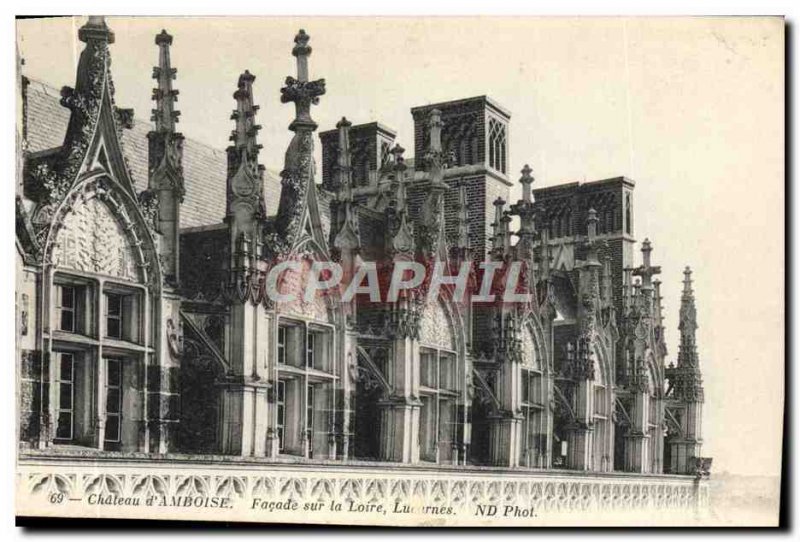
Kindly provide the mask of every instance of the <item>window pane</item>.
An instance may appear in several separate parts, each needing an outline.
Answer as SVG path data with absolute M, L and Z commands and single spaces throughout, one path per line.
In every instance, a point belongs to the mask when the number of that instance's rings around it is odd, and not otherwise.
M 121 400 L 120 390 L 117 388 L 107 388 L 107 404 L 106 408 L 107 414 L 118 414 L 120 411 L 120 398 Z
M 116 359 L 107 359 L 107 384 L 110 386 L 120 386 L 121 382 L 121 370 L 120 361 Z
M 68 383 L 59 383 L 59 410 L 72 410 L 72 384 Z
M 58 422 L 56 432 L 56 438 L 61 439 L 72 439 L 72 416 L 71 412 L 62 412 L 64 411 L 58 413 Z
M 110 316 L 120 316 L 122 312 L 122 301 L 120 295 L 112 294 L 106 294 L 107 302 L 107 314 Z
M 279 327 L 278 334 L 278 364 L 285 364 L 286 360 L 286 329 L 283 327 Z
M 59 329 L 62 331 L 66 331 L 70 332 L 74 331 L 74 315 L 72 310 L 60 310 L 60 320 Z
M 107 336 L 114 338 L 121 338 L 121 323 L 119 319 L 113 318 L 107 318 Z
M 72 354 L 65 353 L 61 353 L 57 355 L 60 357 L 59 380 L 64 381 L 72 381 L 73 379 L 72 372 L 73 358 Z
M 118 416 L 108 416 L 106 421 L 105 434 L 105 440 L 112 441 L 119 441 L 120 433 L 120 421 Z
M 307 337 L 307 346 L 306 365 L 310 368 L 314 368 L 314 357 L 315 339 L 315 335 L 310 333 Z
M 74 308 L 75 304 L 75 291 L 74 287 L 66 286 L 60 287 L 61 291 L 61 307 L 66 308 Z

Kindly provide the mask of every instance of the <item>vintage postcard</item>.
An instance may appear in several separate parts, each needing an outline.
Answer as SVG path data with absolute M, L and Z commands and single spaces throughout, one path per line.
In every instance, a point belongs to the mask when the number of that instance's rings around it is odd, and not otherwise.
M 18 517 L 122 518 L 269 523 L 395 526 L 777 525 L 779 516 L 784 372 L 784 20 L 778 17 L 610 18 L 456 17 L 89 17 L 17 19 L 16 333 L 16 513 Z

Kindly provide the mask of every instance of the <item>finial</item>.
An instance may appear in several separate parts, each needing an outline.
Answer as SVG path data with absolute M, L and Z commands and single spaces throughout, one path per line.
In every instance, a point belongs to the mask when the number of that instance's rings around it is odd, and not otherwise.
M 531 174 L 532 170 L 528 164 L 525 164 L 521 171 L 522 175 L 519 180 L 522 185 L 522 198 L 525 203 L 531 203 L 532 199 L 531 186 L 534 181 L 534 178 Z
M 441 130 L 444 124 L 441 119 L 441 111 L 438 109 L 434 109 L 430 111 L 429 125 L 431 142 L 430 145 L 432 150 L 441 150 Z
M 351 171 L 350 167 L 351 163 L 349 135 L 349 129 L 352 124 L 344 117 L 335 125 L 338 131 L 338 142 L 337 165 L 336 169 L 337 175 L 336 189 L 344 191 L 338 197 L 348 201 L 352 199 L 351 184 Z
M 172 45 L 173 38 L 164 28 L 160 33 L 156 35 L 155 39 L 155 43 L 158 45 L 166 44 L 167 45 Z
M 404 213 L 406 202 L 405 181 L 405 173 L 406 167 L 403 156 L 405 149 L 398 144 L 396 144 L 390 151 L 394 158 L 395 181 L 397 184 L 397 192 L 396 196 L 397 202 L 397 209 Z
M 684 288 L 683 289 L 683 293 L 690 296 L 693 292 L 692 287 L 692 271 L 690 267 L 686 266 L 683 272 L 684 276 L 683 283 Z
M 255 116 L 260 107 L 253 104 L 253 82 L 257 78 L 246 69 L 239 77 L 237 83 L 237 89 L 233 95 L 236 102 L 236 108 L 232 113 L 230 118 L 235 121 L 235 127 L 229 138 L 234 145 L 228 148 L 229 166 L 229 172 L 238 171 L 243 164 L 247 164 L 254 174 L 264 169 L 258 162 L 259 150 L 263 147 L 257 141 L 257 135 L 262 126 L 255 123 Z
M 650 240 L 646 237 L 642 244 L 641 250 L 643 259 L 643 266 L 646 268 L 650 268 L 651 259 L 650 257 L 652 250 L 652 246 Z
M 430 175 L 430 179 L 431 183 L 429 196 L 438 198 L 437 194 L 447 189 L 447 185 L 443 180 L 443 170 L 446 166 L 446 162 L 442 147 L 441 139 L 443 123 L 441 119 L 441 110 L 434 109 L 429 112 L 428 126 L 429 130 L 428 135 L 428 147 L 425 153 L 424 158 L 426 168 Z
M 589 208 L 587 215 L 587 229 L 588 237 L 593 238 L 597 235 L 597 223 L 598 222 L 597 213 L 594 208 Z
M 504 209 L 506 202 L 502 197 L 498 197 L 493 203 L 495 210 L 495 219 L 492 225 L 493 229 L 492 244 L 493 253 L 500 257 L 500 252 L 504 251 L 505 247 L 504 228 L 506 226 L 505 221 L 506 215 Z
M 493 205 L 495 208 L 495 221 L 499 227 L 499 225 L 503 216 L 503 209 L 506 203 L 506 201 L 501 197 L 499 197 L 493 201 Z
M 680 340 L 677 365 L 680 367 L 698 367 L 699 364 L 696 343 L 697 315 L 692 287 L 692 270 L 687 266 L 684 271 L 683 290 L 681 298 L 681 306 L 679 314 L 679 320 Z
M 110 44 L 114 43 L 114 34 L 106 24 L 105 17 L 101 16 L 89 16 L 87 22 L 79 29 L 78 34 L 79 40 L 88 43 L 91 41 L 102 41 Z
M 171 67 L 170 52 L 169 48 L 174 38 L 163 29 L 155 38 L 155 42 L 159 47 L 159 65 L 153 68 L 153 79 L 157 80 L 157 88 L 153 88 L 152 98 L 156 103 L 156 109 L 152 110 L 151 120 L 155 121 L 155 127 L 156 131 L 174 132 L 180 112 L 175 109 L 175 105 L 179 91 L 172 88 L 172 82 L 176 76 L 177 70 Z
M 304 29 L 300 29 L 294 38 L 295 46 L 292 51 L 293 56 L 308 56 L 311 54 L 312 50 L 308 43 L 311 37 L 306 33 Z
M 398 144 L 394 144 L 396 145 L 389 151 L 393 156 L 395 165 L 395 171 L 400 167 L 404 170 L 406 167 L 404 163 L 403 153 L 406 152 L 404 148 Z
M 289 127 L 291 131 L 312 131 L 316 129 L 317 125 L 310 116 L 310 105 L 319 103 L 319 96 L 325 95 L 325 80 L 321 79 L 314 81 L 309 81 L 308 59 L 313 49 L 308 44 L 310 37 L 302 28 L 294 38 L 295 45 L 291 53 L 296 57 L 297 71 L 297 78 L 287 77 L 285 81 L 285 86 L 281 90 L 281 103 L 295 102 L 296 117 Z
M 510 224 L 512 220 L 510 212 L 504 209 L 503 214 L 501 221 L 501 231 L 503 238 L 503 245 L 504 251 L 507 255 L 511 246 Z

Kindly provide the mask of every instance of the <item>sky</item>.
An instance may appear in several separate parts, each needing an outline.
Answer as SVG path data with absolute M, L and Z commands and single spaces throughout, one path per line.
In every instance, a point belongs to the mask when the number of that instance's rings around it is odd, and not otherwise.
M 780 474 L 784 368 L 784 59 L 783 20 L 774 18 L 502 18 L 498 17 L 356 18 L 111 18 L 107 21 L 117 37 L 111 48 L 117 105 L 134 108 L 138 119 L 150 119 L 152 67 L 158 62 L 154 36 L 164 28 L 173 35 L 172 60 L 178 71 L 175 87 L 179 89 L 180 130 L 188 137 L 224 149 L 233 126 L 230 116 L 238 75 L 246 69 L 255 74 L 254 95 L 260 124 L 261 162 L 280 171 L 295 108 L 280 103 L 280 89 L 287 75 L 295 75 L 295 62 L 290 53 L 296 31 L 303 27 L 311 37 L 310 77 L 327 79 L 327 93 L 311 111 L 321 130 L 331 129 L 343 115 L 355 124 L 376 120 L 397 130 L 400 145 L 413 149 L 411 107 L 486 93 L 511 111 L 510 171 L 531 165 L 538 187 L 624 175 L 634 180 L 635 235 L 653 241 L 653 263 L 661 266 L 670 362 L 676 359 L 682 269 L 689 264 L 694 270 L 699 326 L 698 343 L 706 390 L 703 455 L 714 457 L 714 470 L 745 474 Z M 76 62 L 83 44 L 76 39 L 83 19 L 18 20 L 18 49 L 25 62 L 24 74 L 57 87 L 74 84 Z M 520 195 L 515 184 L 512 201 Z

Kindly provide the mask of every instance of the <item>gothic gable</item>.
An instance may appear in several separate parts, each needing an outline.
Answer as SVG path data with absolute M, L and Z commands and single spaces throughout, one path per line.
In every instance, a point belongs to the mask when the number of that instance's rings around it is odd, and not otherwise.
M 296 259 L 301 265 L 295 269 L 291 268 L 281 274 L 278 290 L 281 294 L 292 295 L 293 300 L 278 303 L 278 312 L 281 314 L 316 320 L 322 322 L 330 322 L 330 316 L 326 296 L 318 292 L 312 300 L 306 301 L 305 294 L 306 282 L 314 260 L 309 256 L 304 256 Z
M 541 364 L 537 350 L 534 336 L 530 329 L 524 325 L 522 333 L 522 359 L 525 366 L 536 369 L 541 369 Z
M 456 350 L 456 344 L 455 335 L 452 324 L 448 316 L 442 301 L 438 300 L 427 303 L 422 312 L 422 316 L 420 322 L 420 344 L 440 348 L 451 350 Z
M 105 203 L 93 198 L 86 201 L 79 200 L 63 220 L 63 226 L 57 235 L 53 255 L 53 261 L 58 267 L 85 272 L 98 273 L 128 280 L 138 280 L 137 259 L 122 226 Z

